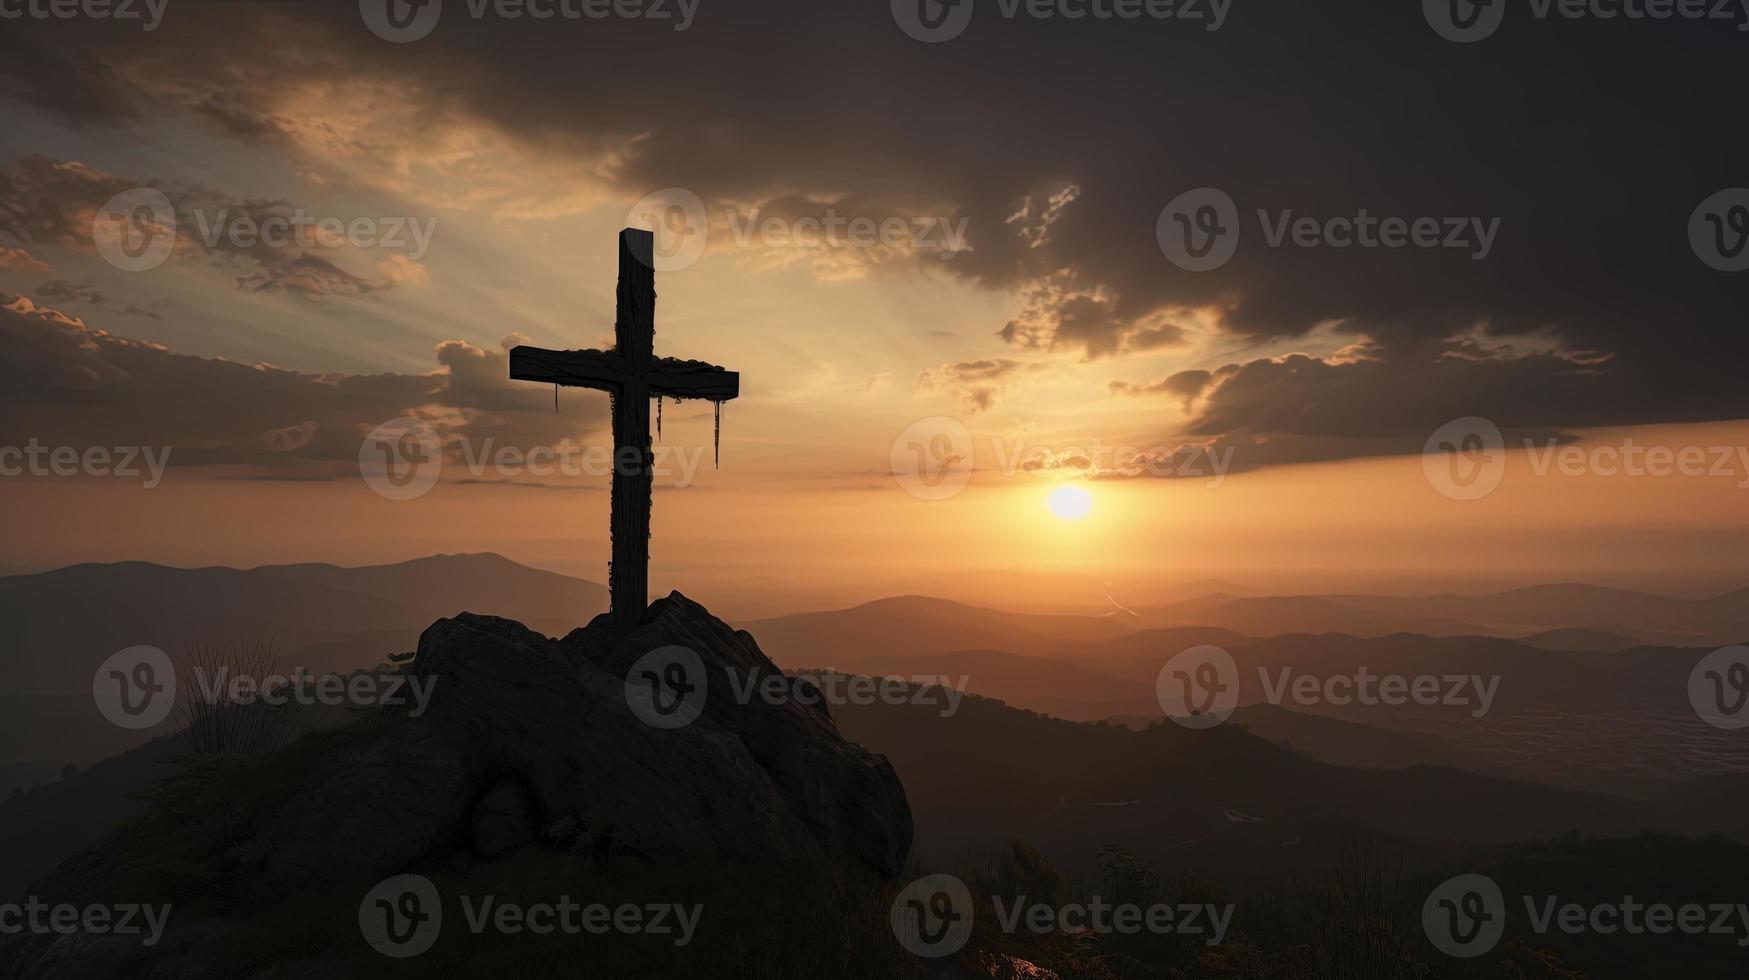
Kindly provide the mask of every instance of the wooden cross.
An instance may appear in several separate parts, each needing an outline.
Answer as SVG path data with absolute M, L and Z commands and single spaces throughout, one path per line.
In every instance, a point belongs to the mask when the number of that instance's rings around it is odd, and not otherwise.
M 654 357 L 654 300 L 653 232 L 627 228 L 619 236 L 619 268 L 614 349 L 557 351 L 518 345 L 509 352 L 510 379 L 605 390 L 612 396 L 612 423 L 615 442 L 611 500 L 611 561 L 609 577 L 612 616 L 619 631 L 628 631 L 640 624 L 647 605 L 650 522 L 653 473 L 649 403 L 652 397 L 707 399 L 718 403 L 738 397 L 739 374 L 705 362 Z

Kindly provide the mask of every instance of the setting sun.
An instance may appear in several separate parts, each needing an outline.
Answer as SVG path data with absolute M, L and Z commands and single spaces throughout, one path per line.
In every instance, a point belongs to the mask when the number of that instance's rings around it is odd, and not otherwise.
M 1049 495 L 1047 503 L 1052 513 L 1058 518 L 1069 521 L 1079 520 L 1086 517 L 1092 509 L 1093 501 L 1091 494 L 1084 488 L 1078 485 L 1070 484 L 1056 489 Z

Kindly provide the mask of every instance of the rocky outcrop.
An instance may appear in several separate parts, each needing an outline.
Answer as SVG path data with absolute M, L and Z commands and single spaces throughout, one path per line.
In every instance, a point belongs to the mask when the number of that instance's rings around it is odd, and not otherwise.
M 431 691 L 426 710 L 355 738 L 285 792 L 243 836 L 223 842 L 225 888 L 244 895 L 351 886 L 421 869 L 462 869 L 534 846 L 655 864 L 707 861 L 769 870 L 777 866 L 820 867 L 891 877 L 899 871 L 912 842 L 912 821 L 904 792 L 889 762 L 842 738 L 808 682 L 784 677 L 748 634 L 732 629 L 677 592 L 651 605 L 640 627 L 618 636 L 605 616 L 559 641 L 507 620 L 467 614 L 436 622 L 423 633 L 409 672 Z M 0 976 L 180 976 L 190 938 L 224 933 L 225 922 L 210 916 L 194 921 L 173 917 L 163 943 L 149 949 L 82 936 L 0 938 Z M 92 901 L 152 857 L 127 850 L 124 833 L 72 857 L 33 891 L 53 901 Z M 635 670 L 651 651 L 678 650 L 682 666 Z M 675 716 L 651 715 L 652 698 L 669 702 L 684 695 L 691 710 Z M 651 690 L 672 679 L 676 690 Z
M 538 809 L 532 794 L 520 779 L 513 777 L 504 780 L 487 793 L 474 810 L 472 818 L 472 843 L 474 855 L 486 861 L 499 860 L 534 842 L 539 835 Z
M 472 844 L 479 859 L 491 860 L 515 849 L 507 841 L 533 827 L 562 827 L 566 838 L 558 844 L 653 860 L 691 858 L 768 863 L 855 863 L 881 875 L 896 874 L 911 845 L 911 818 L 902 788 L 888 762 L 839 736 L 824 705 L 790 697 L 737 697 L 759 678 L 795 690 L 746 633 L 735 631 L 677 592 L 653 604 L 640 628 L 615 637 L 606 616 L 556 642 L 510 621 L 466 614 L 431 625 L 421 638 L 412 673 L 433 686 L 429 711 L 334 765 L 330 774 L 267 828 L 265 878 L 289 886 L 395 872 L 424 857 Z M 626 675 L 634 663 L 651 651 L 677 645 L 695 654 L 703 712 L 684 726 L 661 728 L 635 710 Z

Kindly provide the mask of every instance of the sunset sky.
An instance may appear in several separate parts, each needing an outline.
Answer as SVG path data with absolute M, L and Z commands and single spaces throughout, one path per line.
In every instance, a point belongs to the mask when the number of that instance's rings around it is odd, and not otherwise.
M 1740 42 L 1729 27 L 1701 24 L 1630 24 L 1514 22 L 1483 44 L 1452 45 L 1408 2 L 1378 12 L 1237 3 L 1219 31 L 1184 22 L 1030 22 L 981 6 L 963 37 L 922 44 L 883 3 L 700 4 L 692 22 L 478 17 L 453 0 L 428 38 L 392 44 L 372 32 L 356 3 L 171 3 L 154 30 L 111 20 L 23 20 L 0 23 L 0 447 L 169 447 L 164 477 L 0 476 L 6 572 L 133 558 L 180 565 L 395 561 L 439 552 L 486 551 L 601 581 L 607 560 L 607 477 L 468 471 L 482 449 L 606 443 L 607 396 L 508 381 L 506 346 L 602 347 L 612 336 L 617 231 L 647 221 L 653 192 L 695 194 L 704 219 L 680 245 L 704 250 L 691 265 L 658 271 L 657 352 L 738 369 L 743 393 L 725 407 L 720 469 L 711 466 L 711 405 L 665 406 L 663 445 L 702 462 L 690 486 L 657 480 L 651 582 L 749 616 L 917 591 L 1019 608 L 1151 604 L 1175 584 L 1213 577 L 1272 591 L 1430 590 L 1578 579 L 1692 594 L 1748 583 L 1749 387 L 1748 274 L 1709 269 L 1690 244 L 1690 218 L 1714 193 L 1749 184 L 1735 62 L 1685 52 Z M 1272 246 L 1277 216 L 1350 217 L 1492 221 L 1490 249 Z M 417 500 L 386 500 L 360 475 L 360 443 L 380 423 L 424 418 L 447 444 L 442 481 Z M 1219 188 L 1237 202 L 1241 231 L 1233 261 L 1206 273 L 1176 266 L 1157 237 L 1163 208 L 1196 188 Z M 1497 490 L 1472 501 L 1442 493 L 1422 454 L 1442 425 L 1470 417 L 1489 420 L 1509 448 Z M 103 258 L 106 203 L 144 187 L 173 204 L 174 248 L 155 269 L 128 272 Z M 970 484 L 947 499 L 920 499 L 893 468 L 917 433 L 958 432 L 970 434 Z M 221 229 L 278 215 L 368 228 L 398 241 L 262 244 Z M 886 243 L 818 242 L 804 219 L 830 216 L 909 230 Z M 1632 474 L 1608 466 L 1629 445 L 1707 461 L 1698 471 Z M 1046 498 L 1067 479 L 1085 483 L 1093 509 L 1080 521 L 1055 516 Z M 1523 442 L 1577 445 L 1586 459 L 1569 473 Z M 1136 452 L 1197 462 L 1150 474 Z

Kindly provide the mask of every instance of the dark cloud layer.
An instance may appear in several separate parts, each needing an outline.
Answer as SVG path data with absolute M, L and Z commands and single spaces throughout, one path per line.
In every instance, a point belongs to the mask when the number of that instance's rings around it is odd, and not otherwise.
M 361 275 L 344 269 L 322 254 L 324 240 L 307 229 L 300 239 L 288 230 L 275 238 L 264 238 L 258 231 L 269 219 L 296 220 L 301 214 L 287 201 L 232 201 L 198 186 L 156 186 L 172 202 L 176 253 L 198 255 L 228 271 L 239 289 L 314 297 L 359 295 L 393 287 L 397 279 L 387 274 Z M 28 245 L 43 243 L 93 248 L 93 219 L 111 198 L 139 187 L 133 179 L 100 171 L 81 163 L 31 155 L 0 168 L 0 241 Z M 100 304 L 99 299 L 50 290 L 52 299 L 77 298 Z
M 970 252 L 907 257 L 948 275 L 1030 297 L 1023 317 L 1001 330 L 1010 345 L 1079 359 L 1113 358 L 1178 343 L 1178 311 L 1216 308 L 1233 342 L 1294 341 L 1322 325 L 1365 345 L 1365 357 L 1261 359 L 1158 382 L 1156 393 L 1193 404 L 1196 434 L 1340 446 L 1346 441 L 1397 443 L 1457 415 L 1482 415 L 1534 427 L 1749 417 L 1739 366 L 1749 354 L 1749 275 L 1718 274 L 1695 260 L 1684 230 L 1695 205 L 1719 189 L 1743 185 L 1749 137 L 1736 120 L 1745 35 L 1722 23 L 1534 19 L 1517 7 L 1500 34 L 1474 46 L 1448 43 L 1427 27 L 1419 3 L 1236 4 L 1223 31 L 1174 22 L 1006 20 L 982 3 L 963 38 L 925 46 L 899 32 L 885 3 L 705 5 L 689 32 L 658 21 L 472 21 L 457 2 L 429 40 L 393 46 L 368 33 L 353 2 L 241 5 L 185 0 L 153 36 L 65 29 L 5 69 L 26 81 L 21 95 L 84 124 L 130 124 L 174 99 L 241 139 L 281 140 L 276 96 L 315 77 L 379 78 L 432 112 L 471 112 L 508 140 L 589 160 L 620 153 L 610 177 L 629 201 L 654 188 L 687 186 L 714 203 L 852 194 L 862 210 L 967 216 Z M 1256 210 L 1324 218 L 1358 214 L 1499 219 L 1499 238 L 1485 262 L 1460 251 L 1268 248 Z M 1182 190 L 1221 187 L 1239 206 L 1243 239 L 1234 260 L 1213 273 L 1184 273 L 1163 258 L 1153 230 L 1160 209 Z
M 24 297 L 0 295 L 0 445 L 92 446 L 172 446 L 171 465 L 234 466 L 240 473 L 291 479 L 357 478 L 361 440 L 377 425 L 408 415 L 427 419 L 456 456 L 464 439 L 480 454 L 488 441 L 525 450 L 579 438 L 599 428 L 606 409 L 594 404 L 555 414 L 549 393 L 508 381 L 506 348 L 487 350 L 456 340 L 437 347 L 438 368 L 427 374 L 311 375 L 274 367 L 177 354 L 159 345 L 121 338 Z

